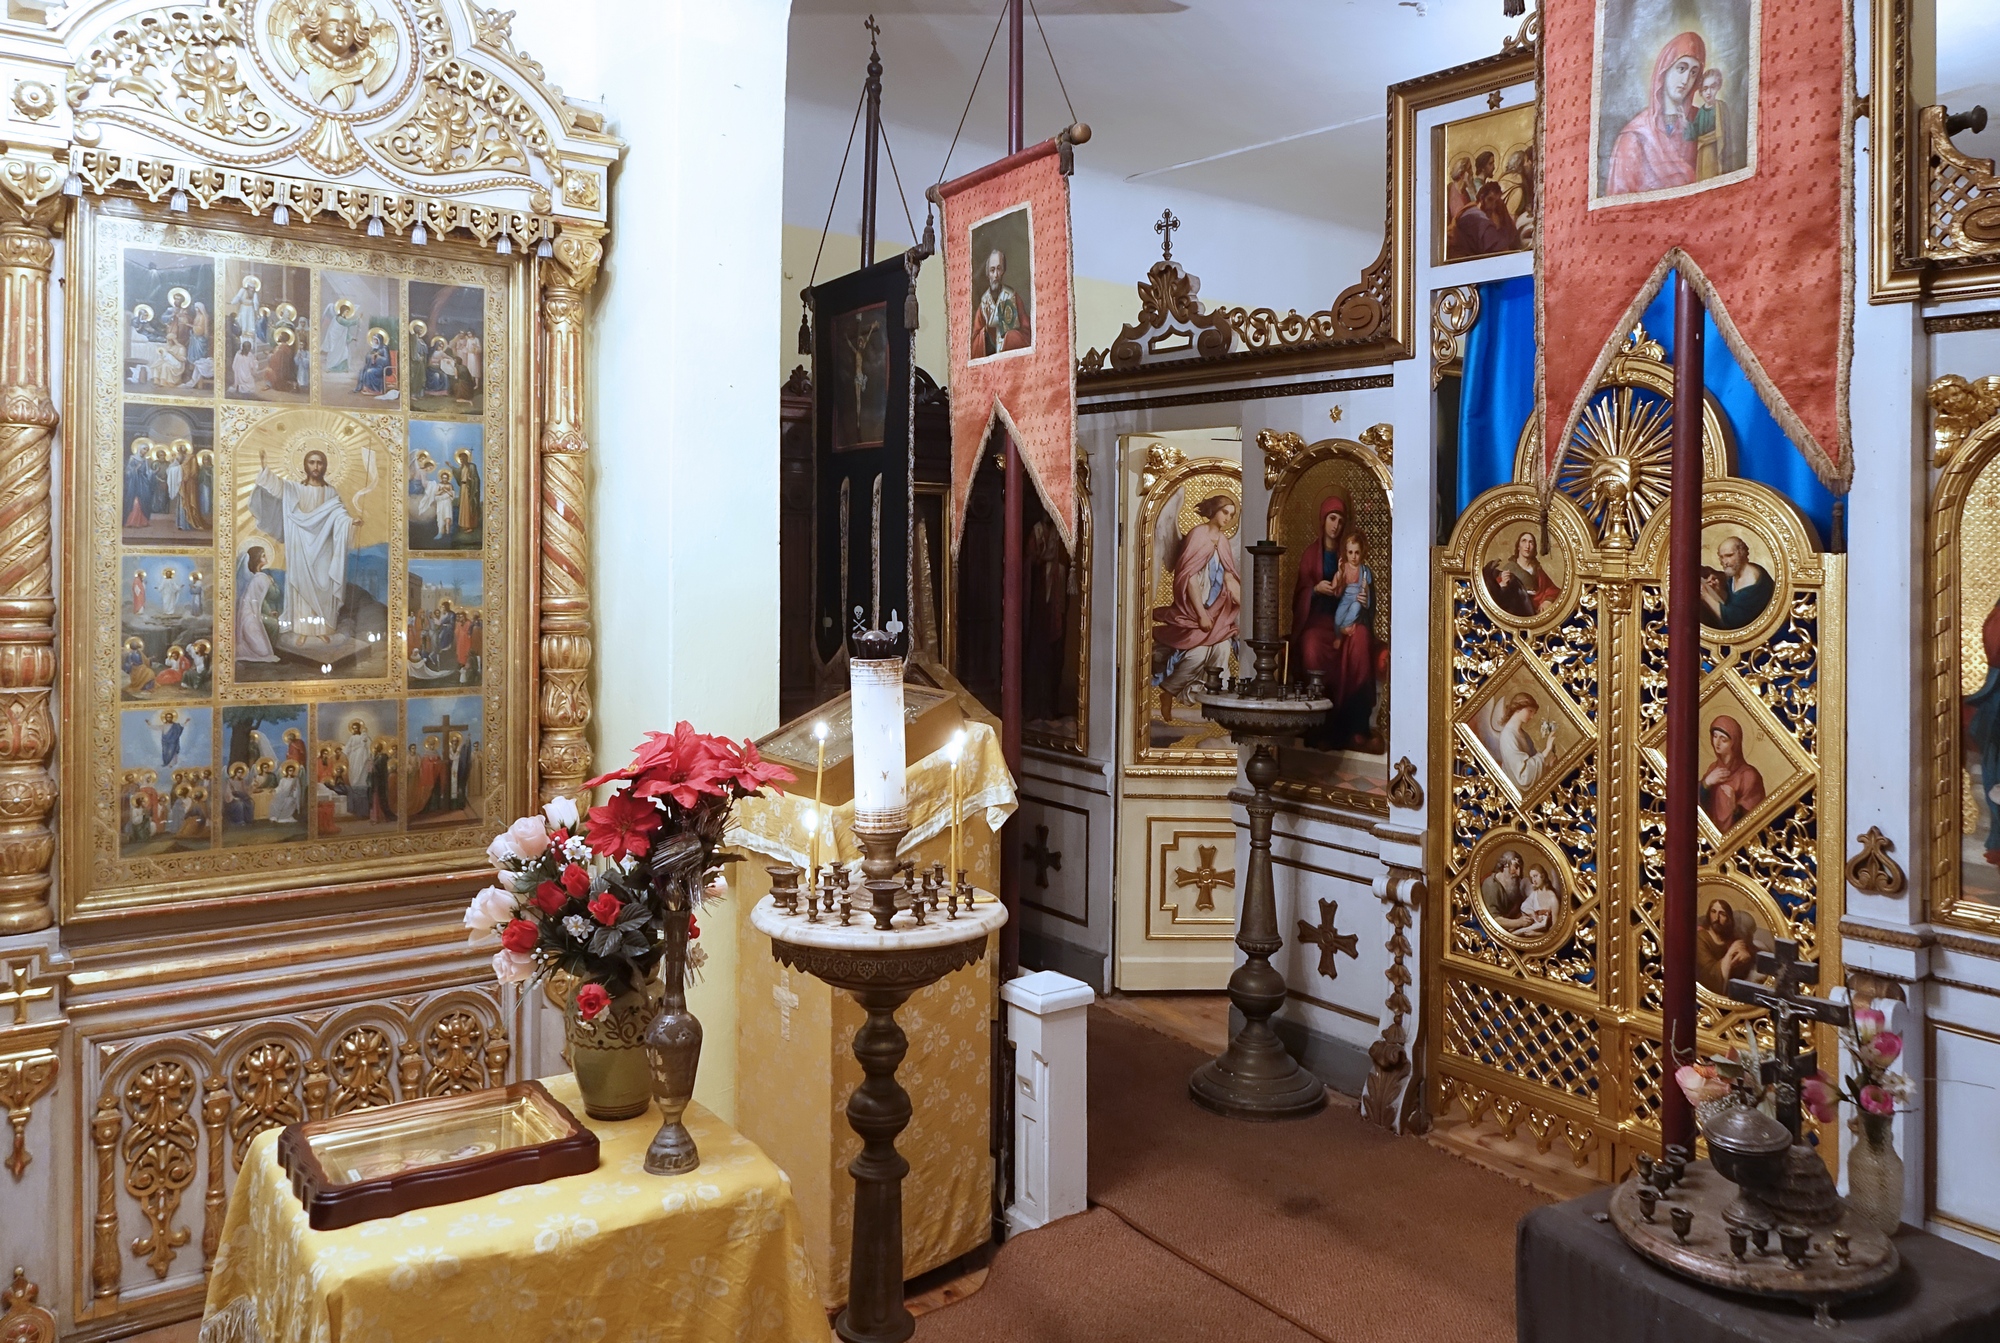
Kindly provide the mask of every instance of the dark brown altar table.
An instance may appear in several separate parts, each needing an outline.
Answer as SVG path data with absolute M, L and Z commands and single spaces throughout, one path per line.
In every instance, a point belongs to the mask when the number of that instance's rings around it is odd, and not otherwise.
M 1908 1228 L 1895 1239 L 1904 1267 L 1881 1294 L 1835 1307 L 1838 1329 L 1816 1328 L 1809 1308 L 1709 1289 L 1661 1270 L 1629 1250 L 1614 1227 L 1593 1217 L 1606 1211 L 1612 1190 L 1607 1189 L 1527 1214 L 1517 1229 L 1517 1343 L 1822 1343 L 1993 1343 L 2000 1338 L 2000 1262 L 1929 1234 Z

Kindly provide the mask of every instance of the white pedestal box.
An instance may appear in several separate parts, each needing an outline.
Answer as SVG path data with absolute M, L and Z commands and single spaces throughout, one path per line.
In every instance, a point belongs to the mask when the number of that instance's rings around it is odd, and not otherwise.
M 1030 1230 L 1087 1208 L 1087 1009 L 1096 996 L 1086 983 L 1052 971 L 1040 971 L 1009 981 L 1001 987 L 1001 998 L 1008 1006 L 1008 1035 L 1015 1051 L 1014 1200 L 1005 1213 L 1009 1234 Z

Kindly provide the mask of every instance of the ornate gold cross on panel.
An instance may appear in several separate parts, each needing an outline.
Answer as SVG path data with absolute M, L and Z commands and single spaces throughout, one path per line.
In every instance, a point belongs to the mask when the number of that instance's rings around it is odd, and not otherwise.
M 1023 856 L 1036 867 L 1036 885 L 1043 890 L 1049 887 L 1048 873 L 1051 869 L 1061 871 L 1062 852 L 1051 849 L 1048 844 L 1049 828 L 1044 824 L 1035 827 L 1035 840 L 1023 847 Z
M 28 1020 L 30 1002 L 52 998 L 55 991 L 52 985 L 30 988 L 33 961 L 8 964 L 8 972 L 11 982 L 11 988 L 0 989 L 0 1008 L 12 1006 L 15 1026 L 25 1025 Z
M 1234 869 L 1218 871 L 1213 864 L 1218 850 L 1216 846 L 1197 846 L 1198 864 L 1195 869 L 1177 868 L 1174 874 L 1176 888 L 1195 886 L 1199 891 L 1195 907 L 1197 911 L 1210 911 L 1214 910 L 1213 891 L 1218 886 L 1234 887 L 1236 875 Z
M 1298 935 L 1302 942 L 1320 947 L 1318 973 L 1337 980 L 1336 953 L 1346 954 L 1352 959 L 1358 959 L 1358 934 L 1341 934 L 1335 929 L 1336 901 L 1322 898 L 1318 901 L 1320 913 L 1320 924 L 1316 927 L 1303 919 L 1298 922 Z

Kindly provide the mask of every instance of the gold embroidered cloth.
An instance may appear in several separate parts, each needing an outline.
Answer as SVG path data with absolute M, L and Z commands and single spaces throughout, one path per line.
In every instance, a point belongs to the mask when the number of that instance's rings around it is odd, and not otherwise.
M 642 1170 L 645 1151 L 660 1122 L 656 1111 L 620 1123 L 583 1119 L 601 1140 L 601 1163 L 597 1171 L 331 1231 L 312 1231 L 276 1154 L 276 1130 L 255 1139 L 233 1191 L 209 1287 L 202 1343 L 433 1343 L 489 1343 L 501 1339 L 646 1340 L 650 1343 L 818 1343 L 829 1338 L 788 1178 L 759 1148 L 697 1103 L 684 1116 L 702 1154 L 698 1170 L 680 1177 L 653 1177 Z M 584 1118 L 573 1076 L 542 1079 L 553 1097 Z

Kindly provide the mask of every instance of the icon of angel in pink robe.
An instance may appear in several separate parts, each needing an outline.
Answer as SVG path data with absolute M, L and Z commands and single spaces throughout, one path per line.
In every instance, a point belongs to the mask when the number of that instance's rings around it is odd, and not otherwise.
M 1620 196 L 1689 185 L 1697 180 L 1697 146 L 1689 131 L 1694 113 L 1692 99 L 1699 88 L 1706 65 L 1706 46 L 1700 34 L 1684 31 L 1664 44 L 1655 62 L 1646 109 L 1627 122 L 1614 141 L 1602 190 L 1605 196 Z
M 1193 703 L 1192 694 L 1212 666 L 1227 671 L 1229 656 L 1239 631 L 1241 588 L 1231 532 L 1239 510 L 1236 501 L 1224 493 L 1205 498 L 1195 509 L 1202 519 L 1182 538 L 1173 562 L 1173 604 L 1154 608 L 1155 669 L 1152 680 L 1162 695 L 1162 717 L 1172 719 L 1171 702 Z

